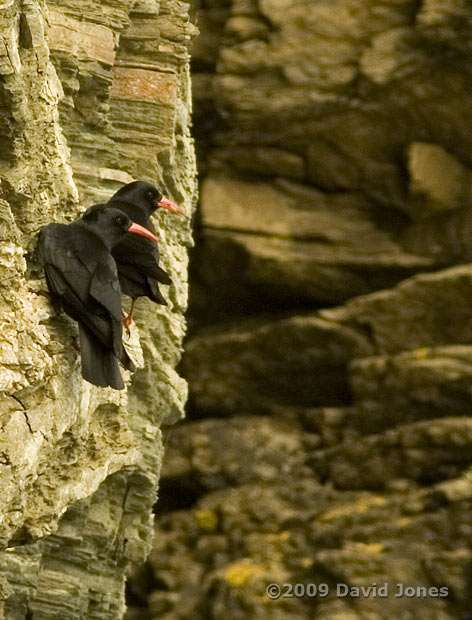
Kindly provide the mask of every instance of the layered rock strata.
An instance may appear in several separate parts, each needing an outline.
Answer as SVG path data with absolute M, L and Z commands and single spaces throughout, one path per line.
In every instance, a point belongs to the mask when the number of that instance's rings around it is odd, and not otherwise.
M 3 618 L 121 618 L 124 611 L 124 581 L 130 562 L 143 561 L 149 551 L 152 529 L 152 513 L 162 452 L 160 424 L 181 419 L 187 386 L 174 369 L 180 355 L 187 295 L 186 275 L 190 217 L 195 190 L 193 146 L 189 134 L 190 105 L 187 46 L 194 31 L 183 3 L 150 1 L 79 2 L 12 0 L 1 3 L 0 90 L 1 119 L 0 180 L 0 254 L 2 327 L 0 335 L 1 445 L 0 571 Z M 72 221 L 91 203 L 105 198 L 134 177 L 155 182 L 184 207 L 189 217 L 179 222 L 155 218 L 162 244 L 162 261 L 174 280 L 166 294 L 170 305 L 158 309 L 143 300 L 138 310 L 140 343 L 145 365 L 131 378 L 123 392 L 93 387 L 81 380 L 76 324 L 52 310 L 34 251 L 39 227 L 51 221 Z

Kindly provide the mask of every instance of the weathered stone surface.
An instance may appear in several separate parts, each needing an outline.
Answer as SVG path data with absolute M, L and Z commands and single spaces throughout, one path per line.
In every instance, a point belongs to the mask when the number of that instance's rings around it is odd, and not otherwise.
M 172 431 L 166 444 L 166 456 L 161 474 L 161 487 L 165 499 L 172 500 L 172 492 L 176 489 L 185 489 L 190 497 L 230 486 L 256 483 L 260 481 L 268 482 L 277 480 L 282 476 L 307 474 L 308 470 L 304 462 L 306 456 L 301 448 L 303 442 L 303 435 L 300 428 L 283 420 L 254 416 L 240 416 L 225 420 L 206 420 L 185 425 Z M 164 504 L 161 503 L 159 509 L 164 510 Z M 225 454 L 224 462 L 220 457 Z
M 354 357 L 368 355 L 371 350 L 368 341 L 361 333 L 312 316 L 300 316 L 276 321 L 250 321 L 235 326 L 209 329 L 188 341 L 182 368 L 191 386 L 191 400 L 198 408 L 222 413 L 234 411 L 265 409 L 276 403 L 311 405 L 324 404 L 343 404 L 350 398 L 347 382 L 347 366 Z
M 470 263 L 472 259 L 470 240 L 472 227 L 472 212 L 468 206 L 451 210 L 443 211 L 413 223 L 404 230 L 402 244 L 406 250 L 421 255 L 429 257 L 435 261 L 440 267 L 458 263 Z
M 287 181 L 273 183 L 249 182 L 223 176 L 209 176 L 203 181 L 201 203 L 201 218 L 205 233 L 203 242 L 197 251 L 196 268 L 199 282 L 208 289 L 210 298 L 237 296 L 239 290 L 248 297 L 266 294 L 288 299 L 294 296 L 317 302 L 336 303 L 394 282 L 418 270 L 427 269 L 431 264 L 429 260 L 405 252 L 388 233 L 378 227 L 369 205 L 359 193 L 327 194 Z
M 352 364 L 350 369 L 351 385 L 356 400 L 359 404 L 357 427 L 367 432 L 374 432 L 378 427 L 389 426 L 422 419 L 430 419 L 436 417 L 469 415 L 469 407 L 471 396 L 471 383 L 470 379 L 472 356 L 472 347 L 463 345 L 440 347 L 427 347 L 392 355 L 360 359 Z
M 463 418 L 445 418 L 440 420 L 416 423 L 398 427 L 379 435 L 370 435 L 365 438 L 349 441 L 324 453 L 314 454 L 315 468 L 324 479 L 328 479 L 341 488 L 359 489 L 384 487 L 395 480 L 408 478 L 423 483 L 429 483 L 446 478 L 458 477 L 470 465 L 472 436 L 470 420 Z
M 50 42 L 49 46 L 51 50 L 65 52 L 69 55 L 96 60 L 110 66 L 114 65 L 115 53 L 113 30 L 105 26 L 83 21 L 69 16 L 56 9 L 49 11 L 50 27 L 48 33 Z
M 182 369 L 190 379 L 191 420 L 170 436 L 152 559 L 132 585 L 133 618 L 182 618 L 370 620 L 411 617 L 454 620 L 470 615 L 471 510 L 470 383 L 470 269 L 456 264 L 470 262 L 470 174 L 472 165 L 471 4 L 465 0 L 386 1 L 210 0 L 203 8 L 195 60 L 195 131 L 202 184 L 201 216 L 193 267 L 191 332 Z M 264 589 L 270 583 L 328 584 L 328 596 L 269 599 Z M 386 584 L 389 596 L 337 596 L 336 584 L 369 587 Z M 395 596 L 399 585 L 422 588 L 416 596 Z M 448 597 L 438 596 L 439 587 L 448 588 Z
M 395 288 L 350 300 L 345 306 L 331 310 L 323 310 L 319 313 L 324 319 L 341 322 L 369 334 L 376 351 L 380 353 L 389 353 L 413 349 L 454 344 L 470 344 L 472 340 L 472 328 L 469 320 L 472 289 L 472 270 L 470 266 L 460 266 L 430 274 L 418 275 L 403 282 Z
M 472 197 L 472 172 L 466 168 L 463 164 L 440 147 L 434 144 L 412 143 L 409 150 L 410 191 L 417 199 L 419 209 L 426 213 L 435 209 L 452 209 L 460 207 Z
M 122 184 L 140 176 L 161 186 L 190 212 L 195 192 L 193 147 L 189 135 L 188 41 L 193 32 L 183 5 L 175 2 L 116 0 L 104 3 L 14 1 L 1 9 L 0 30 L 4 44 L 0 52 L 1 155 L 0 160 L 0 307 L 3 313 L 0 340 L 0 470 L 2 493 L 0 516 L 0 565 L 2 618 L 121 618 L 124 612 L 124 581 L 129 563 L 143 561 L 149 549 L 152 530 L 152 515 L 162 451 L 159 427 L 163 419 L 171 422 L 182 417 L 187 384 L 176 372 L 185 326 L 182 314 L 187 302 L 185 245 L 190 244 L 190 218 L 178 222 L 155 218 L 164 245 L 163 264 L 173 277 L 172 289 L 165 291 L 170 305 L 157 311 L 144 301 L 138 308 L 141 343 L 146 365 L 132 379 L 127 375 L 127 389 L 121 392 L 93 387 L 81 380 L 76 324 L 63 315 L 55 315 L 48 301 L 46 287 L 34 253 L 38 228 L 51 221 L 72 221 L 93 200 L 106 198 Z M 146 22 L 151 59 L 142 51 L 142 40 L 133 49 L 133 60 L 141 56 L 141 66 L 135 67 L 128 51 L 132 33 L 123 45 L 120 36 L 126 28 L 134 31 Z M 130 77 L 150 77 L 151 87 L 136 80 L 130 89 Z M 147 122 L 141 127 L 141 115 L 147 114 Z M 160 57 L 152 54 L 161 45 Z
M 340 308 L 320 311 L 320 318 L 308 315 L 273 321 L 243 323 L 238 326 L 209 329 L 189 340 L 183 369 L 191 384 L 193 401 L 199 408 L 223 411 L 278 403 L 311 405 L 342 403 L 347 397 L 347 367 L 353 358 L 364 358 L 370 350 L 385 355 L 377 360 L 366 360 L 351 368 L 354 389 L 362 390 L 362 377 L 371 374 L 372 387 L 380 406 L 384 408 L 383 381 L 392 393 L 390 403 L 395 404 L 394 391 L 407 402 L 415 400 L 414 393 L 425 389 L 423 415 L 431 415 L 433 406 L 444 413 L 446 405 L 438 395 L 444 383 L 445 399 L 450 390 L 458 390 L 450 405 L 456 409 L 462 406 L 460 392 L 467 401 L 468 361 L 469 348 L 445 346 L 472 342 L 468 318 L 470 298 L 469 284 L 470 267 L 457 267 L 436 273 L 416 276 L 389 290 L 357 298 Z M 397 422 L 420 414 L 418 410 L 408 410 L 399 409 Z M 393 359 L 388 355 L 401 351 L 408 352 Z M 340 323 L 348 327 L 348 331 L 340 330 Z M 434 391 L 429 400 L 426 395 L 429 389 Z
M 251 148 L 288 150 L 303 160 L 307 180 L 328 192 L 360 191 L 371 201 L 379 222 L 384 209 L 391 216 L 393 207 L 416 217 L 438 208 L 459 206 L 470 199 L 470 146 L 462 128 L 470 125 L 472 110 L 468 93 L 468 48 L 460 38 L 463 31 L 460 25 L 470 19 L 470 9 L 465 2 L 428 3 L 418 9 L 408 0 L 403 0 L 387 6 L 382 2 L 340 0 L 331 8 L 319 3 L 297 2 L 275 3 L 233 2 L 226 23 L 227 35 L 219 44 L 217 73 L 208 92 L 214 92 L 215 108 L 202 122 L 214 124 L 212 133 L 201 137 L 208 148 L 202 148 L 201 160 L 206 160 L 216 145 L 218 156 L 223 148 L 228 173 L 233 168 L 253 177 L 264 173 L 257 162 L 252 166 Z M 276 25 L 263 33 L 238 35 L 237 25 L 245 21 Z M 203 21 L 199 46 L 205 43 L 217 29 Z M 205 11 L 205 15 L 223 15 L 229 3 L 217 3 L 214 8 Z M 391 221 L 383 221 L 383 231 L 396 234 Z M 250 149 L 246 163 L 236 153 Z M 201 90 L 195 90 L 198 119 Z M 374 285 L 379 288 L 392 285 L 379 279 Z M 220 126 L 208 116 L 222 119 Z
M 365 613 L 373 617 L 384 617 L 385 609 L 393 609 L 398 616 L 413 611 L 419 617 L 455 618 L 467 601 L 467 565 L 470 560 L 470 529 L 467 525 L 471 499 L 463 495 L 444 499 L 440 510 L 431 511 L 432 498 L 413 482 L 397 481 L 389 495 L 366 491 L 338 491 L 318 483 L 297 463 L 298 457 L 286 454 L 289 467 L 277 478 L 250 484 L 243 482 L 204 494 L 190 508 L 158 516 L 158 528 L 146 578 L 154 591 L 149 600 L 149 618 L 207 618 L 209 611 L 216 618 L 287 618 L 312 619 L 314 608 L 320 617 L 359 618 L 363 616 L 352 610 L 352 598 L 338 595 L 338 585 L 365 586 L 367 582 L 388 586 L 389 597 L 359 597 L 355 599 Z M 169 472 L 171 481 L 176 470 L 191 472 L 200 480 L 224 470 L 228 461 L 224 449 L 197 450 L 203 438 L 194 441 L 191 451 L 188 439 L 182 447 L 176 442 L 170 451 Z M 269 599 L 264 591 L 270 583 L 326 584 L 322 596 Z M 246 444 L 254 469 L 262 468 L 272 456 L 260 446 L 261 437 L 245 432 Z M 396 597 L 399 583 L 407 587 L 448 588 L 449 598 L 434 596 Z M 303 437 L 293 425 L 286 439 L 303 454 Z M 215 434 L 224 422 L 208 420 L 198 426 Z M 449 550 L 449 536 L 454 531 L 456 550 Z M 236 418 L 228 427 L 237 428 L 242 419 Z M 444 483 L 434 486 L 437 498 Z M 225 485 L 234 484 L 234 479 L 226 478 Z M 425 537 L 429 540 L 427 550 L 422 543 Z M 213 446 L 218 445 L 218 437 L 213 435 Z M 198 427 L 192 423 L 190 428 L 198 434 Z M 257 428 L 261 421 L 253 418 Z
M 289 151 L 271 147 L 261 147 L 246 146 L 227 149 L 223 148 L 215 150 L 212 156 L 212 167 L 216 168 L 223 163 L 230 166 L 238 171 L 260 176 L 292 178 L 296 180 L 303 180 L 305 176 L 305 163 L 303 158 L 296 154 Z M 210 178 L 206 183 L 211 183 Z M 214 179 L 215 183 L 218 179 Z M 243 221 L 239 225 L 243 225 Z M 220 182 L 224 180 L 219 179 Z

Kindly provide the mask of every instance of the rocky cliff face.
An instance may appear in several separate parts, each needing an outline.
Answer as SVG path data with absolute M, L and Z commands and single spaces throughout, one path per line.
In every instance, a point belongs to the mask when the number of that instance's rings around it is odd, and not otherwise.
M 470 235 L 472 118 L 470 33 L 472 9 L 466 0 L 384 1 L 235 0 L 201 3 L 198 20 L 202 32 L 194 47 L 195 128 L 202 179 L 199 238 L 193 257 L 191 331 L 182 367 L 190 386 L 189 421 L 169 433 L 155 540 L 150 562 L 133 587 L 134 618 L 187 619 L 278 619 L 433 618 L 444 620 L 470 617 L 471 516 L 472 492 L 469 470 L 472 458 L 470 366 L 472 361 Z M 271 601 L 264 590 L 271 583 L 326 584 L 318 596 L 283 596 Z M 344 585 L 366 588 L 388 583 L 389 596 L 347 595 Z M 412 591 L 397 597 L 399 583 Z M 155 590 L 148 601 L 144 583 Z
M 0 512 L 0 557 L 2 616 L 9 619 L 120 618 L 124 610 L 124 579 L 129 561 L 143 561 L 149 549 L 153 507 L 161 457 L 160 423 L 181 418 L 187 386 L 174 369 L 179 358 L 185 326 L 183 315 L 187 299 L 185 246 L 190 244 L 189 219 L 178 223 L 156 219 L 162 244 L 163 265 L 172 274 L 173 284 L 165 294 L 170 302 L 166 308 L 140 302 L 138 325 L 144 364 L 121 393 L 88 385 L 81 379 L 75 323 L 53 313 L 34 253 L 38 228 L 51 221 L 72 221 L 87 206 L 112 194 L 122 184 L 138 177 L 158 184 L 190 212 L 195 191 L 193 146 L 189 134 L 190 107 L 187 46 L 194 31 L 183 3 L 157 0 L 100 2 L 12 0 L 1 3 L 0 96 L 0 255 L 2 328 L 0 334 L 0 387 L 1 391 L 0 474 L 2 497 Z

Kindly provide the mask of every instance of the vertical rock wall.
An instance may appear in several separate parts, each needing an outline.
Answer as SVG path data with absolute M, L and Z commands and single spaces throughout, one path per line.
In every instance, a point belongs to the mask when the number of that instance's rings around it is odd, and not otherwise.
M 182 367 L 190 385 L 189 420 L 169 433 L 154 547 L 147 569 L 133 588 L 134 618 L 256 620 L 427 618 L 456 620 L 470 617 L 471 517 L 471 344 L 472 271 L 470 265 L 472 116 L 470 39 L 472 8 L 466 0 L 335 0 L 235 0 L 201 2 L 198 21 L 203 33 L 194 46 L 195 128 L 202 180 L 200 230 L 192 267 L 191 330 Z M 271 601 L 265 590 L 269 583 L 325 584 L 321 592 L 300 596 L 300 588 Z M 366 588 L 388 584 L 388 596 L 348 594 L 345 587 Z M 149 598 L 142 585 L 155 588 Z
M 187 386 L 175 371 L 185 327 L 183 316 L 187 301 L 186 275 L 190 217 L 195 193 L 193 145 L 189 135 L 190 102 L 187 46 L 195 30 L 188 20 L 188 5 L 179 1 L 129 0 L 102 2 L 11 0 L 0 3 L 0 138 L 0 303 L 2 312 L 0 338 L 0 478 L 3 495 L 0 510 L 0 596 L 5 619 L 100 618 L 118 619 L 124 613 L 124 578 L 130 561 L 143 561 L 149 549 L 152 526 L 151 508 L 155 500 L 162 448 L 159 426 L 164 420 L 171 424 L 182 416 Z M 138 305 L 138 322 L 144 365 L 121 392 L 93 387 L 81 380 L 76 325 L 65 316 L 56 316 L 48 303 L 45 283 L 34 255 L 38 228 L 51 221 L 72 221 L 89 205 L 112 194 L 120 185 L 136 178 L 153 181 L 185 208 L 189 217 L 180 222 L 156 216 L 164 264 L 174 282 L 165 293 L 170 305 L 157 308 L 143 301 Z

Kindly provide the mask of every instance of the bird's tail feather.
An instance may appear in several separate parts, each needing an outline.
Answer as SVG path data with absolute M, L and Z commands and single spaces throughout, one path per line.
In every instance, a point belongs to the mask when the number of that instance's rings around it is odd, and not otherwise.
M 157 264 L 154 267 L 154 273 L 152 274 L 155 279 L 159 282 L 163 284 L 168 285 L 172 284 L 172 280 L 168 273 Z
M 149 298 L 156 303 L 163 305 L 168 305 L 166 300 L 161 293 L 158 285 L 157 281 L 153 279 L 148 277 L 147 279 L 151 294 L 148 295 Z
M 103 346 L 83 324 L 79 323 L 80 345 L 81 355 L 82 375 L 85 380 L 95 385 L 103 387 L 109 386 L 115 389 L 124 389 L 123 381 L 120 373 L 118 360 L 111 350 Z
M 123 346 L 123 353 L 120 359 L 121 362 L 125 368 L 131 372 L 135 372 L 136 371 L 136 367 L 132 360 L 129 356 Z

